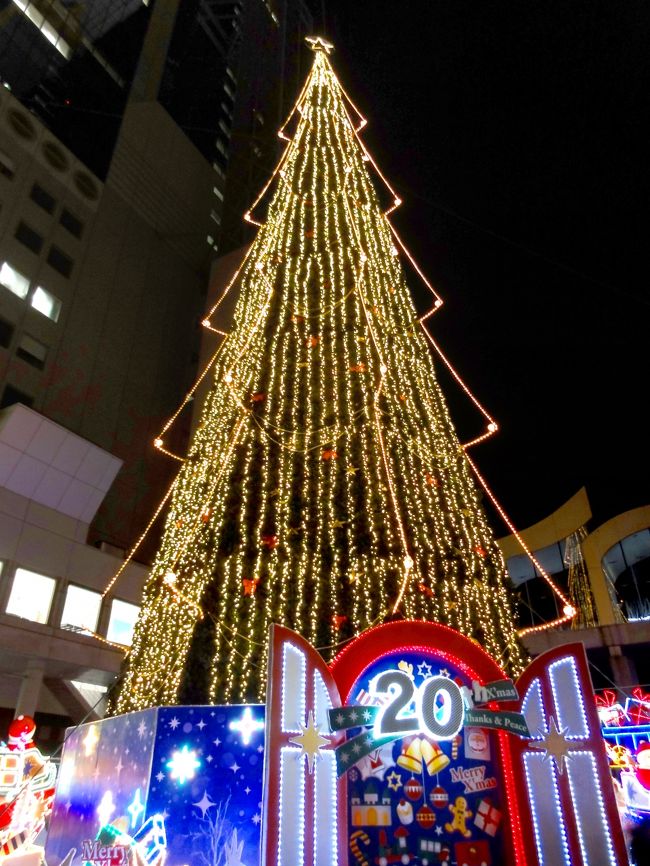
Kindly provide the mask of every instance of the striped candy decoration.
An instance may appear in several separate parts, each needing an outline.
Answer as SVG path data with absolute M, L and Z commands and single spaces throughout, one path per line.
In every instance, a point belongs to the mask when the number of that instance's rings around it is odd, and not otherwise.
M 350 848 L 356 859 L 362 866 L 369 866 L 369 861 L 368 861 L 359 847 L 359 840 L 365 845 L 370 844 L 370 837 L 362 830 L 358 830 L 353 832 L 350 838 Z

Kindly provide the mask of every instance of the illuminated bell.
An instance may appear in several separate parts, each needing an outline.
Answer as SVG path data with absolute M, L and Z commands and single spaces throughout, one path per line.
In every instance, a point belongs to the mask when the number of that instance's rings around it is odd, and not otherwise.
M 422 740 L 420 745 L 422 759 L 426 766 L 429 775 L 435 775 L 449 765 L 450 761 L 449 757 L 443 752 L 437 744 L 433 744 L 426 740 Z
M 414 737 L 409 743 L 402 746 L 402 753 L 398 756 L 396 764 L 412 773 L 422 774 L 422 753 L 421 748 L 422 742 L 418 737 Z

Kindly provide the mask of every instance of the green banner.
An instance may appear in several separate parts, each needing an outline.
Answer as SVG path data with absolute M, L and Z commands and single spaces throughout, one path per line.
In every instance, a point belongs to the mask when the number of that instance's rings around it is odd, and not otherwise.
M 473 683 L 473 694 L 474 702 L 478 704 L 487 703 L 494 701 L 519 701 L 519 695 L 514 684 L 510 679 L 494 681 L 482 686 L 477 683 Z
M 484 709 L 466 709 L 464 722 L 466 726 L 487 728 L 503 730 L 527 738 L 532 738 L 527 723 L 522 713 L 507 711 L 496 711 Z
M 401 738 L 404 735 L 400 734 L 378 738 L 373 737 L 372 731 L 367 731 L 358 735 L 336 748 L 335 752 L 337 765 L 337 775 L 340 777 L 355 764 L 364 757 L 386 744 Z
M 373 724 L 380 708 L 376 706 L 346 706 L 328 710 L 330 730 L 335 731 L 343 730 L 356 727 L 366 727 Z

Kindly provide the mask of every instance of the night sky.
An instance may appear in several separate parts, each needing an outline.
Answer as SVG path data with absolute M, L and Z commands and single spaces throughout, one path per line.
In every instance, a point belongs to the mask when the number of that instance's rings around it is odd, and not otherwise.
M 637 0 L 619 4 L 598 1 L 477 3 L 466 0 L 408 0 L 398 3 L 339 0 L 325 3 L 326 33 L 337 46 L 332 61 L 346 89 L 369 120 L 364 140 L 404 202 L 392 220 L 446 303 L 433 320 L 433 334 L 473 391 L 500 424 L 500 433 L 472 453 L 514 523 L 522 529 L 557 509 L 584 484 L 592 503 L 593 527 L 622 511 L 649 503 L 646 431 L 648 321 L 650 309 L 642 231 L 647 231 L 647 138 L 642 132 L 648 113 L 650 7 Z M 467 440 L 482 432 L 483 421 L 461 392 L 440 374 L 462 439 Z M 413 273 L 407 276 L 419 309 L 426 310 L 430 296 Z

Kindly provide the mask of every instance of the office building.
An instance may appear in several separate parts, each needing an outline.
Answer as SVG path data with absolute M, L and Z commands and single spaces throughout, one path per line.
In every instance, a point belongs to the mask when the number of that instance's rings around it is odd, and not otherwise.
M 0 641 L 5 679 L 0 707 L 48 713 L 53 742 L 70 720 L 79 720 L 89 706 L 68 684 L 74 680 L 101 689 L 113 681 L 122 651 L 89 635 L 93 632 L 116 643 L 126 642 L 157 535 L 154 525 L 109 598 L 100 593 L 143 532 L 176 471 L 177 463 L 152 447 L 161 429 L 182 402 L 197 372 L 199 337 L 210 267 L 224 235 L 223 224 L 238 243 L 241 216 L 277 159 L 277 120 L 293 101 L 311 16 L 301 2 L 186 0 L 62 3 L 57 0 L 16 0 L 0 8 L 0 191 L 0 545 Z M 165 436 L 165 447 L 182 455 L 191 419 L 188 407 Z M 81 600 L 90 607 L 88 623 L 69 613 Z M 37 593 L 44 603 L 36 610 L 32 604 Z

